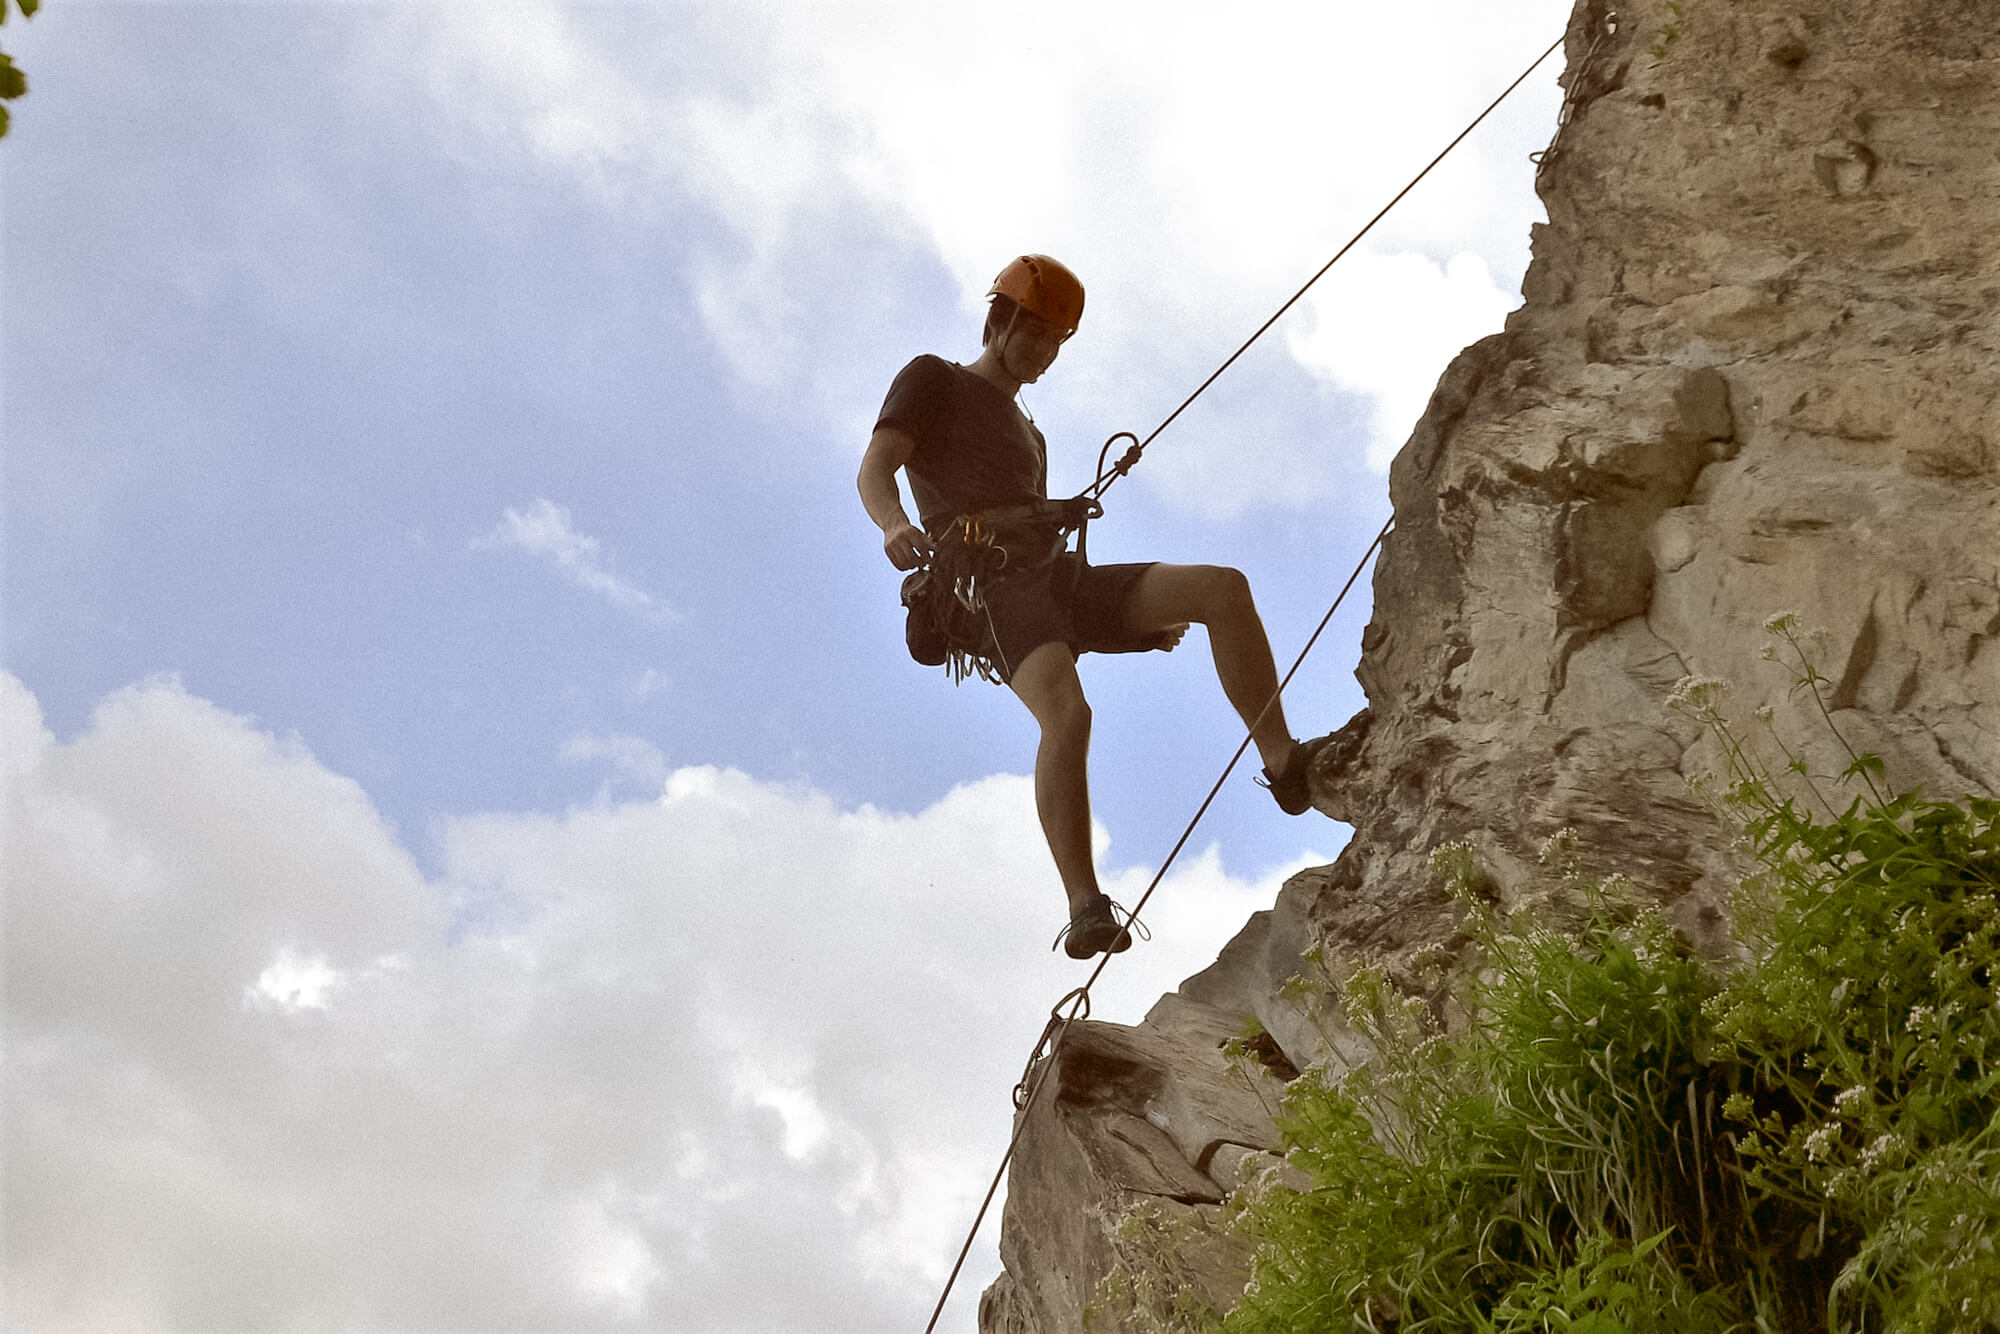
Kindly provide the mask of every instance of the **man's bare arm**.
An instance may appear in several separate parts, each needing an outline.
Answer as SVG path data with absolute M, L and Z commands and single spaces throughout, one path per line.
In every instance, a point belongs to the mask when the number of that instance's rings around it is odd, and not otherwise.
M 932 547 L 923 530 L 911 522 L 904 507 L 896 474 L 914 454 L 915 442 L 907 433 L 893 426 L 883 426 L 873 432 L 860 467 L 857 484 L 864 508 L 884 534 L 884 552 L 898 570 L 916 569 L 931 553 Z

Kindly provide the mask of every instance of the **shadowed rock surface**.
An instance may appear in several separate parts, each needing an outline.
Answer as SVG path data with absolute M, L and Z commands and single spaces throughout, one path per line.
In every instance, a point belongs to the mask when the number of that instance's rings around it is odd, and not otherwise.
M 982 1303 L 981 1330 L 1019 1334 L 1081 1330 L 1085 1304 L 1116 1257 L 1118 1219 L 1139 1200 L 1185 1212 L 1193 1280 L 1226 1306 L 1241 1258 L 1212 1226 L 1249 1153 L 1274 1144 L 1265 1105 L 1289 1066 L 1361 1057 L 1359 1046 L 1307 1023 L 1278 992 L 1314 942 L 1333 964 L 1452 939 L 1453 915 L 1427 867 L 1433 848 L 1461 839 L 1476 847 L 1503 902 L 1528 901 L 1540 844 L 1568 827 L 1593 872 L 1628 876 L 1704 951 L 1727 951 L 1728 840 L 1685 782 L 1718 766 L 1710 741 L 1663 703 L 1682 676 L 1721 678 L 1746 719 L 1761 707 L 1822 775 L 1847 759 L 1785 671 L 1764 659 L 1766 619 L 1789 610 L 1825 632 L 1815 651 L 1840 729 L 1857 748 L 1881 754 L 1890 786 L 1949 795 L 2000 791 L 2000 241 L 2000 9 L 1986 0 L 1795 0 L 1787 5 L 1623 3 L 1581 0 L 1568 32 L 1570 114 L 1538 182 L 1551 220 L 1536 228 L 1522 309 L 1451 363 L 1389 476 L 1397 525 L 1381 552 L 1359 674 L 1369 702 L 1318 759 L 1314 803 L 1356 833 L 1336 865 L 1303 873 L 1202 972 L 1134 1028 L 1088 1023 L 1058 1059 L 1058 1098 L 1032 1113 L 1010 1177 L 1000 1276 Z M 1230 1074 L 1218 1050 L 1253 1015 L 1271 1037 L 1257 1077 Z

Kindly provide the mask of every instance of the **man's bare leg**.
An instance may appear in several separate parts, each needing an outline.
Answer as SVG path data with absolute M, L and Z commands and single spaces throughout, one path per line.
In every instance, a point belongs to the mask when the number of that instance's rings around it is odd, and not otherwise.
M 1136 629 L 1162 631 L 1192 623 L 1202 624 L 1207 630 L 1217 675 L 1227 698 L 1250 731 L 1265 766 L 1273 775 L 1283 771 L 1295 743 L 1284 715 L 1272 652 L 1246 578 L 1236 569 L 1221 566 L 1155 564 L 1136 582 L 1126 614 Z
M 1013 673 L 1009 684 L 1035 718 L 1041 730 L 1035 765 L 1035 791 L 1038 814 L 1073 914 L 1100 893 L 1094 869 L 1088 779 L 1091 712 L 1076 671 L 1074 656 L 1066 644 L 1051 642 L 1033 649 Z

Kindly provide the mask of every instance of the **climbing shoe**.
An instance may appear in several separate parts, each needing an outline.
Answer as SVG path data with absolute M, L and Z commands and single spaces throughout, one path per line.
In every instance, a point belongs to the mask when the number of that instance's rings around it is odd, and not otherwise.
M 1302 743 L 1295 741 L 1281 772 L 1274 775 L 1268 767 L 1263 770 L 1263 785 L 1269 789 L 1280 808 L 1288 815 L 1299 815 L 1312 808 L 1308 779 L 1312 760 L 1332 738 L 1326 737 Z
M 1085 959 L 1100 953 L 1118 953 L 1129 949 L 1132 943 L 1132 931 L 1119 919 L 1123 911 L 1101 892 L 1072 914 L 1071 920 L 1057 938 L 1068 956 L 1075 959 Z M 1147 934 L 1134 918 L 1124 915 L 1130 927 L 1138 927 L 1142 935 Z

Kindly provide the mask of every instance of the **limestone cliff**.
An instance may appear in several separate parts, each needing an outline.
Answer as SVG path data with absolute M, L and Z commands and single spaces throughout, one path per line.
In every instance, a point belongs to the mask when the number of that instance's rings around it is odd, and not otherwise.
M 1886 760 L 1889 782 L 1943 794 L 2000 792 L 2000 215 L 2000 6 L 1989 0 L 1637 0 L 1580 0 L 1568 31 L 1567 116 L 1538 181 L 1551 220 L 1537 229 L 1521 310 L 1451 364 L 1389 477 L 1397 524 L 1375 569 L 1375 607 L 1358 672 L 1370 703 L 1320 756 L 1315 803 L 1356 832 L 1337 864 L 1298 876 L 1221 956 L 1134 1029 L 1090 1023 L 1074 1038 L 1017 1154 L 1001 1240 L 1006 1270 L 982 1303 L 983 1331 L 1072 1331 L 1122 1240 L 1115 1225 L 1137 1203 L 1185 1239 L 1213 1235 L 1213 1215 L 1252 1152 L 1271 1146 L 1267 1089 L 1227 1077 L 1216 1045 L 1254 1013 L 1272 1036 L 1267 1084 L 1331 1052 L 1277 992 L 1313 941 L 1337 959 L 1449 939 L 1453 922 L 1427 862 L 1440 842 L 1470 840 L 1505 896 L 1527 893 L 1538 845 L 1559 828 L 1573 828 L 1594 870 L 1622 873 L 1659 899 L 1698 946 L 1726 949 L 1727 841 L 1684 783 L 1713 762 L 1696 730 L 1663 707 L 1674 682 L 1687 674 L 1727 680 L 1744 711 L 1769 705 L 1779 730 L 1810 747 L 1831 742 L 1762 653 L 1766 618 L 1789 609 L 1828 632 L 1819 653 L 1842 731 Z M 1222 1241 L 1188 1243 L 1190 1280 L 1227 1302 L 1233 1256 Z

